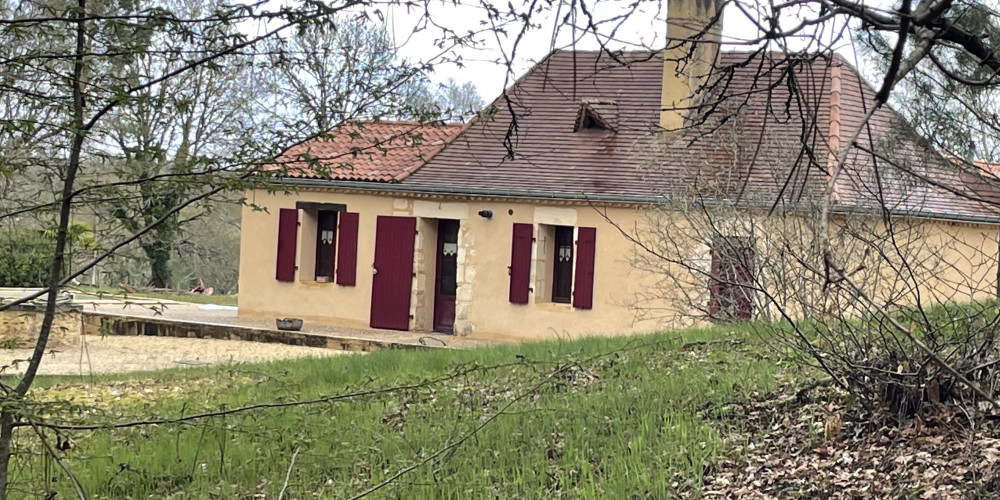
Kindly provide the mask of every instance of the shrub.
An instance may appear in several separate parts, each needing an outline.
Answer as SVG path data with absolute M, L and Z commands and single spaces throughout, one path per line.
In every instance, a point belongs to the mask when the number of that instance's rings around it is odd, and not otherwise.
M 52 260 L 55 241 L 40 230 L 20 228 L 17 228 L 0 233 L 0 287 L 45 287 Z

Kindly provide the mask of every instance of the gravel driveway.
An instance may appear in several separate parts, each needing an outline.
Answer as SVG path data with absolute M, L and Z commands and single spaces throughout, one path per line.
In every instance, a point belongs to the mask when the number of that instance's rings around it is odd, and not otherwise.
M 332 356 L 353 354 L 345 351 L 280 344 L 227 340 L 141 336 L 92 336 L 88 335 L 46 353 L 39 370 L 39 374 L 56 375 L 77 375 L 95 373 L 119 373 L 232 362 L 256 362 L 314 356 Z M 2 373 L 24 372 L 25 363 L 15 361 L 30 358 L 31 349 L 0 349 L 0 366 L 5 367 Z

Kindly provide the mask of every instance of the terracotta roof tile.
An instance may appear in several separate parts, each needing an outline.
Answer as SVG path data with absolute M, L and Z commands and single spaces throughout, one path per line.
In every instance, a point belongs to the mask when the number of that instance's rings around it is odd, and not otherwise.
M 414 172 L 460 131 L 464 124 L 423 124 L 415 122 L 383 121 L 379 122 L 362 122 L 346 124 L 320 137 L 302 142 L 289 148 L 281 154 L 267 168 L 290 177 L 383 182 L 398 182 Z

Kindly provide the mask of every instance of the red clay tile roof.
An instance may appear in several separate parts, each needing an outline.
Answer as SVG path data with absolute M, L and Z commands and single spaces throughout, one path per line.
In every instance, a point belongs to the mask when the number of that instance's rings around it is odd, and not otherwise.
M 557 51 L 537 65 L 507 92 L 516 120 L 512 120 L 508 102 L 502 96 L 495 101 L 495 116 L 475 121 L 422 168 L 405 180 L 405 185 L 476 189 L 533 191 L 546 194 L 657 195 L 750 199 L 799 207 L 817 204 L 825 196 L 832 162 L 830 150 L 850 147 L 848 164 L 835 189 L 835 204 L 848 209 L 877 209 L 883 204 L 894 210 L 946 216 L 996 217 L 1000 212 L 985 203 L 959 195 L 966 185 L 993 192 L 997 190 L 960 171 L 915 139 L 896 112 L 886 106 L 877 113 L 856 145 L 841 144 L 860 122 L 874 92 L 851 66 L 838 58 L 786 59 L 779 54 L 722 53 L 720 63 L 729 82 L 721 100 L 707 99 L 721 108 L 701 125 L 665 137 L 658 133 L 662 64 L 659 52 L 636 52 L 617 55 L 617 61 L 597 52 Z M 614 103 L 616 131 L 595 129 L 574 131 L 584 103 Z M 877 154 L 879 168 L 873 168 L 871 151 Z M 958 191 L 944 187 L 950 182 Z
M 464 124 L 423 124 L 415 122 L 393 121 L 363 122 L 346 124 L 320 137 L 300 143 L 289 148 L 277 157 L 267 168 L 289 177 L 385 182 L 398 182 L 414 172 L 460 131 Z

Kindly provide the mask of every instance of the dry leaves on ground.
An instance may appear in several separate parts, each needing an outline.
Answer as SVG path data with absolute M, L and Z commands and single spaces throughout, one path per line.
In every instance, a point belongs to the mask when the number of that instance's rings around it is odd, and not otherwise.
M 792 395 L 782 395 L 768 403 L 732 406 L 732 420 L 738 422 L 728 441 L 734 457 L 708 467 L 700 489 L 703 496 L 709 498 L 753 498 L 762 499 L 823 498 L 846 499 L 880 498 L 954 499 L 1000 497 L 1000 429 L 993 420 L 971 415 L 957 406 L 941 407 L 900 423 L 877 425 L 850 414 L 836 402 L 844 402 L 847 396 L 831 388 L 825 388 L 820 395 L 823 402 L 801 402 Z

